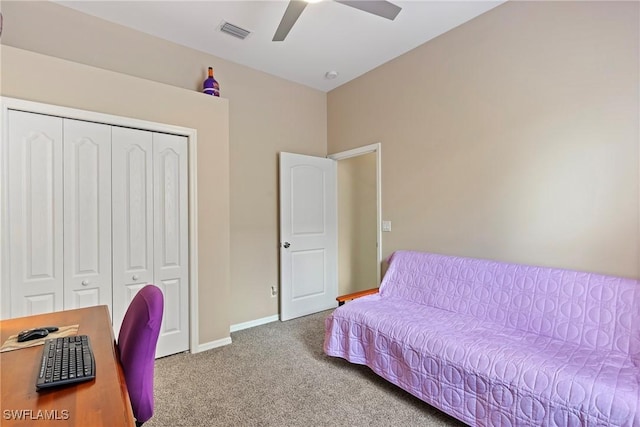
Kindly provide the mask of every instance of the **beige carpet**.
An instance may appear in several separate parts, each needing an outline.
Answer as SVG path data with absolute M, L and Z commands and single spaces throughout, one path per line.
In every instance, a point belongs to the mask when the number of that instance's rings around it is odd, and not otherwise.
M 332 426 L 462 426 L 462 424 L 377 376 L 367 367 L 351 364 L 341 359 L 327 357 L 322 350 L 325 318 L 330 312 L 324 312 L 285 322 L 277 322 L 233 333 L 231 345 L 195 354 L 180 354 L 157 360 L 155 374 L 155 414 L 145 427 L 170 426 L 289 426 L 293 427 Z

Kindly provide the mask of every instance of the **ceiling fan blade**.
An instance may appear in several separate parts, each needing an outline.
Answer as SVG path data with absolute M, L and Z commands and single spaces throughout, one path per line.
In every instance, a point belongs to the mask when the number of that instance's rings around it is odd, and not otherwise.
M 280 23 L 273 37 L 272 41 L 283 41 L 299 17 L 302 12 L 308 4 L 306 1 L 298 0 L 290 0 L 286 10 Z
M 350 1 L 342 0 L 335 0 L 339 3 L 364 11 L 390 20 L 394 20 L 402 8 L 387 1 L 381 0 L 354 0 Z

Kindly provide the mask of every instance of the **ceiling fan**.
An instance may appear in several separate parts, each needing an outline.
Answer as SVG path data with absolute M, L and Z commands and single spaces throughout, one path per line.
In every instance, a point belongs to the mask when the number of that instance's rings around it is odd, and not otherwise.
M 387 1 L 381 0 L 353 0 L 349 1 L 341 0 L 333 0 L 339 3 L 370 13 L 393 21 L 402 8 Z M 283 41 L 305 8 L 312 0 L 290 0 L 283 17 L 275 33 L 272 41 Z

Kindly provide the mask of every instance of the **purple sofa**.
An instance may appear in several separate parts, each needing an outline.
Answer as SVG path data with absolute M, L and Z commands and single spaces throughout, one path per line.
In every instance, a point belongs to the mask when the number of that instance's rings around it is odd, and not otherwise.
M 374 372 L 424 401 L 470 425 L 493 426 L 640 426 L 640 281 L 596 274 L 425 253 L 401 251 L 393 254 L 378 294 L 356 299 L 336 309 L 326 320 L 324 350 L 326 354 L 369 366 Z

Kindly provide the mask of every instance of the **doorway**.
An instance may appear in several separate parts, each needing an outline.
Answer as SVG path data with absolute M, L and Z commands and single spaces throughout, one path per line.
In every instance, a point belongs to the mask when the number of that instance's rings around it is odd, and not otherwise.
M 381 271 L 381 203 L 380 144 L 378 143 L 327 156 L 337 162 L 338 227 L 338 296 L 379 286 Z
M 381 147 L 379 143 L 331 155 L 325 158 L 281 152 L 279 168 L 280 194 L 280 320 L 284 321 L 331 308 L 337 306 L 336 297 L 352 289 L 366 289 L 378 286 L 380 282 L 381 236 Z M 345 221 L 340 232 L 338 224 L 338 165 L 344 161 L 345 171 L 342 186 L 349 201 L 343 211 Z M 346 230 L 342 254 L 338 254 L 338 234 Z M 343 286 L 338 287 L 338 267 L 343 264 Z M 368 223 L 366 235 L 360 233 L 361 227 L 353 226 L 359 222 Z M 359 179 L 364 176 L 367 183 L 376 183 L 364 191 Z M 360 221 L 366 211 L 367 221 Z M 359 205 L 365 198 L 367 207 Z M 354 245 L 350 243 L 352 239 L 360 243 Z

